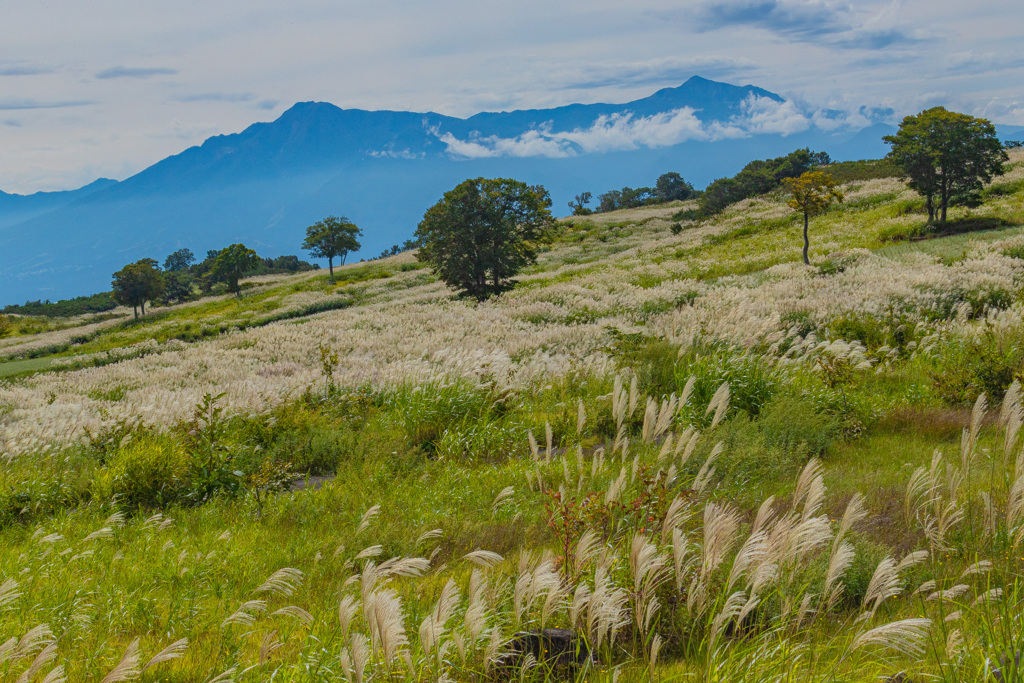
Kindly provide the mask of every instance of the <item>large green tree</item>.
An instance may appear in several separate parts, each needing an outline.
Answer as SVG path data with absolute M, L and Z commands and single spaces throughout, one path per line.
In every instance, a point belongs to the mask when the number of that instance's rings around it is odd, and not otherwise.
M 186 248 L 181 248 L 168 255 L 164 263 L 164 270 L 169 272 L 184 271 L 188 269 L 192 264 L 196 262 L 196 258 L 191 250 Z
M 661 202 L 667 202 L 679 200 L 686 200 L 691 198 L 697 194 L 692 185 L 688 182 L 677 172 L 668 172 L 663 174 L 657 179 L 654 191 L 656 199 Z
M 948 208 L 951 204 L 976 202 L 981 188 L 994 177 L 1004 173 L 1004 163 L 1009 159 L 992 124 L 988 120 L 946 110 L 942 107 L 935 107 L 903 119 L 897 133 L 883 138 L 892 148 L 887 156 L 901 171 L 909 186 L 925 198 L 930 222 L 938 216 L 941 221 L 946 221 Z
M 353 223 L 345 217 L 338 217 L 330 216 L 308 227 L 302 248 L 309 251 L 314 258 L 327 258 L 329 262 L 330 277 L 333 282 L 333 258 L 340 256 L 342 265 L 348 252 L 359 250 L 361 245 L 357 238 L 362 235 L 362 231 Z
M 833 202 L 841 202 L 845 199 L 843 193 L 839 191 L 838 184 L 830 174 L 822 171 L 807 171 L 797 178 L 785 178 L 782 182 L 783 190 L 791 196 L 787 202 L 789 206 L 801 212 L 803 217 L 803 259 L 805 264 L 810 265 L 809 256 L 809 239 L 808 230 L 810 217 L 824 213 Z
M 449 285 L 481 300 L 507 289 L 511 278 L 524 266 L 536 260 L 536 242 L 551 220 L 551 201 L 546 191 L 515 180 L 475 178 L 464 181 L 443 196 L 441 200 L 427 211 L 415 234 L 422 244 L 416 258 L 431 265 L 440 278 Z
M 232 293 L 240 296 L 239 280 L 246 275 L 257 269 L 261 262 L 259 257 L 254 250 L 250 249 L 240 244 L 233 244 L 217 253 L 210 271 L 210 278 L 214 281 L 224 282 Z
M 112 285 L 113 298 L 120 304 L 133 307 L 135 318 L 139 318 L 139 308 L 145 316 L 145 302 L 159 299 L 164 289 L 164 281 L 162 273 L 157 269 L 157 262 L 153 259 L 146 258 L 126 266 L 113 274 Z

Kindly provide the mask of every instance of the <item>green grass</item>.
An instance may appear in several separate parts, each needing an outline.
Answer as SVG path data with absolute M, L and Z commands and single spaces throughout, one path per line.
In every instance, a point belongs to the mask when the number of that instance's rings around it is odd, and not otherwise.
M 6 378 L 35 373 L 48 369 L 52 364 L 52 358 L 35 358 L 33 359 L 7 361 L 0 363 L 0 378 Z

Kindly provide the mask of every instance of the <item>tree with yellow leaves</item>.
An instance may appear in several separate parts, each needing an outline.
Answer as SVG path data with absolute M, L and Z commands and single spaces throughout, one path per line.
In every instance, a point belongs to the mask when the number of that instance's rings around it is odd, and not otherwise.
M 810 217 L 819 215 L 828 209 L 833 203 L 844 201 L 844 195 L 838 189 L 838 184 L 831 174 L 821 171 L 809 171 L 796 178 L 787 178 L 783 180 L 783 190 L 790 195 L 788 205 L 803 214 L 803 259 L 805 264 L 810 265 L 808 254 L 809 247 L 808 226 Z

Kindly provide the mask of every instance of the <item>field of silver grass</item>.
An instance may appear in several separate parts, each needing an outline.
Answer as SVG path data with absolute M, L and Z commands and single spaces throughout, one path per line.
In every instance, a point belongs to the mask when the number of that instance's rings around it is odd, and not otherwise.
M 392 556 L 373 538 L 388 521 L 387 491 L 344 532 L 319 527 L 322 549 L 304 563 L 279 567 L 263 576 L 234 549 L 252 553 L 254 544 L 229 531 L 196 537 L 162 514 L 132 520 L 116 512 L 87 534 L 71 515 L 39 525 L 0 567 L 0 623 L 11 635 L 0 647 L 0 675 L 10 681 L 313 681 L 576 680 L 841 681 L 873 680 L 905 671 L 951 681 L 1022 680 L 1013 656 L 1023 647 L 1021 571 L 1024 536 L 1024 457 L 1020 385 L 1014 383 L 990 427 L 985 396 L 978 398 L 957 454 L 936 453 L 931 464 L 908 475 L 899 527 L 910 541 L 906 553 L 882 558 L 871 569 L 866 587 L 850 602 L 848 575 L 858 560 L 854 536 L 873 521 L 861 494 L 853 494 L 832 518 L 822 463 L 811 459 L 785 499 L 767 498 L 750 515 L 716 495 L 715 461 L 724 454 L 721 442 L 695 460 L 703 433 L 676 420 L 690 392 L 658 402 L 617 381 L 608 397 L 618 436 L 608 449 L 569 443 L 556 448 L 549 433 L 528 440 L 530 455 L 488 481 L 494 495 L 484 515 L 517 517 L 530 500 L 546 499 L 562 552 L 525 550 L 508 559 L 486 548 L 442 558 L 443 529 L 409 529 L 402 551 Z M 516 631 L 557 626 L 577 629 L 595 655 L 595 663 L 575 672 L 553 670 L 530 658 L 508 659 L 505 644 Z M 723 384 L 705 410 L 709 433 L 729 410 L 730 390 Z M 599 408 L 579 404 L 576 433 L 585 434 L 589 414 Z M 632 444 L 625 425 L 643 412 L 642 428 Z M 978 448 L 985 431 L 998 449 Z

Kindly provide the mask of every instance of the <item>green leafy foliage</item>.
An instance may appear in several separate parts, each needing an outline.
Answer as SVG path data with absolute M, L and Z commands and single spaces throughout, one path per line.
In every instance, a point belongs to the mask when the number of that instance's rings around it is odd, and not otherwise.
M 823 152 L 816 153 L 804 148 L 795 151 L 784 157 L 752 161 L 733 177 L 714 180 L 700 196 L 700 216 L 707 217 L 720 213 L 728 206 L 748 198 L 764 194 L 778 188 L 784 179 L 797 177 L 819 166 L 827 165 L 830 161 L 827 154 Z M 676 220 L 682 220 L 686 217 L 679 215 Z
M 140 306 L 145 316 L 145 302 L 159 299 L 163 293 L 165 284 L 162 274 L 156 269 L 156 261 L 147 258 L 128 265 L 113 274 L 112 289 L 112 295 L 115 301 L 124 305 L 133 307 L 137 320 Z
M 933 107 L 918 114 L 904 117 L 896 134 L 883 137 L 892 148 L 887 158 L 900 169 L 909 186 L 925 198 L 930 222 L 937 219 L 946 221 L 948 207 L 952 205 L 978 205 L 983 184 L 990 182 L 994 176 L 1002 175 L 1008 156 L 996 134 L 995 128 L 988 120 L 948 111 L 942 107 Z
M 239 280 L 246 275 L 256 270 L 260 264 L 260 259 L 254 250 L 250 249 L 240 244 L 233 244 L 217 253 L 209 273 L 211 280 L 225 283 L 230 292 L 240 295 L 241 289 L 239 285 Z
M 308 227 L 302 248 L 309 251 L 315 258 L 327 258 L 329 262 L 330 278 L 334 278 L 333 259 L 340 256 L 343 264 L 348 253 L 359 249 L 361 245 L 357 238 L 363 233 L 357 226 L 345 217 L 330 216 Z
M 545 191 L 515 180 L 475 178 L 461 183 L 427 211 L 415 234 L 422 244 L 416 258 L 429 264 L 445 283 L 481 301 L 508 288 L 512 278 L 520 269 L 536 260 L 536 243 L 551 220 L 550 208 L 551 202 Z

